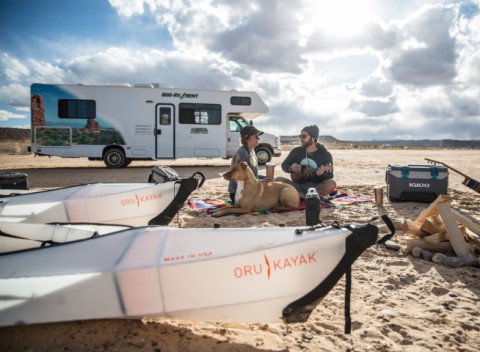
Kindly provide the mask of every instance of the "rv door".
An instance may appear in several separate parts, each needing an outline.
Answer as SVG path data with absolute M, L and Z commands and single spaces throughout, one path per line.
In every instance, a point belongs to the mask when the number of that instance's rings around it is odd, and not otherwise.
M 159 104 L 156 108 L 156 127 L 155 131 L 156 147 L 156 158 L 161 159 L 168 159 L 175 158 L 175 109 L 173 105 L 169 104 Z

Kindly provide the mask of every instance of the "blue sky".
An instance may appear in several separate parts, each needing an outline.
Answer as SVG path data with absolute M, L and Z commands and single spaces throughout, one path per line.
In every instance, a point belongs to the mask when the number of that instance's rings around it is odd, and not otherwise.
M 193 1 L 147 0 L 8 0 L 0 2 L 0 127 L 29 128 L 30 84 L 35 83 L 65 83 L 102 84 L 114 82 L 146 83 L 151 82 L 168 83 L 179 88 L 255 90 L 270 107 L 270 112 L 255 122 L 261 129 L 278 134 L 297 134 L 305 124 L 318 124 L 321 134 L 349 140 L 392 139 L 480 139 L 480 1 L 395 0 L 296 0 L 284 1 L 262 0 L 197 0 Z

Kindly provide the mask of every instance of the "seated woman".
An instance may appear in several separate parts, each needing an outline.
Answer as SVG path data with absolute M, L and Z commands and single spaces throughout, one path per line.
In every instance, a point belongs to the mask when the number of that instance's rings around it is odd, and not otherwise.
M 241 145 L 236 151 L 232 157 L 231 166 L 237 161 L 237 157 L 242 161 L 246 162 L 252 170 L 256 178 L 262 180 L 266 177 L 258 175 L 258 162 L 254 148 L 258 145 L 259 141 L 259 136 L 264 132 L 258 131 L 253 125 L 249 125 L 242 128 L 240 132 L 241 139 L 240 140 Z M 235 195 L 237 188 L 237 181 L 229 181 L 228 191 L 231 200 L 234 205 L 235 203 Z

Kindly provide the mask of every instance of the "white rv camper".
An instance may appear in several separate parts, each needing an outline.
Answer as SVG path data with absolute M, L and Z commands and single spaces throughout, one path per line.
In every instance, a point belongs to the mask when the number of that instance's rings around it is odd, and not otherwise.
M 230 158 L 239 145 L 240 136 L 239 131 L 253 119 L 268 112 L 268 107 L 255 92 L 219 91 L 162 88 L 155 84 L 129 85 L 85 85 L 33 84 L 31 88 L 31 119 L 32 141 L 31 152 L 40 155 L 67 157 L 87 157 L 92 160 L 103 160 L 108 168 L 119 168 L 124 167 L 134 160 L 172 159 L 190 157 L 215 158 Z M 281 154 L 280 141 L 278 137 L 264 132 L 256 151 L 261 164 L 268 162 L 273 155 L 277 156 Z

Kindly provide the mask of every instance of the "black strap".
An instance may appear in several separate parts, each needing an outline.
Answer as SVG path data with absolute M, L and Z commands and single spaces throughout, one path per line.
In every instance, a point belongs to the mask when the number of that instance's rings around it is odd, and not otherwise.
M 347 250 L 345 258 L 345 299 L 344 304 L 345 326 L 345 334 L 351 334 L 351 314 L 350 310 L 351 294 L 351 282 L 352 284 L 351 275 L 351 271 L 350 254 L 348 250 Z
M 390 233 L 385 235 L 376 242 L 378 244 L 383 244 L 394 236 L 395 232 L 395 228 L 393 223 L 389 217 L 386 215 L 384 214 L 379 217 L 385 222 L 384 223 L 386 224 L 390 231 Z M 378 217 L 375 217 L 370 220 L 372 221 L 380 218 Z
M 351 304 L 351 287 L 352 283 L 351 272 L 351 261 L 349 248 L 350 247 L 346 246 L 347 250 L 345 256 L 345 297 L 344 306 L 345 324 L 345 328 L 344 330 L 345 334 L 350 334 L 352 325 L 351 320 Z M 393 223 L 387 215 L 383 214 L 380 217 L 385 223 L 391 232 L 379 239 L 376 243 L 381 244 L 392 238 L 395 233 L 395 228 Z M 378 219 L 378 217 L 371 219 L 374 220 Z
M 174 188 L 179 185 L 179 189 L 172 201 L 164 210 L 164 211 L 153 218 L 148 222 L 148 225 L 168 225 L 174 217 L 183 206 L 185 202 L 192 192 L 202 186 L 205 180 L 205 176 L 200 172 L 195 172 L 190 178 L 182 179 L 178 181 L 172 181 L 175 182 Z M 200 178 L 200 180 L 196 178 Z

